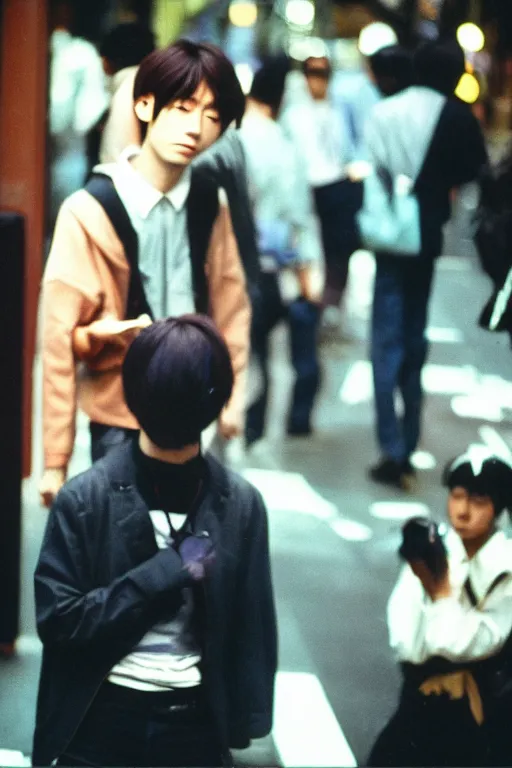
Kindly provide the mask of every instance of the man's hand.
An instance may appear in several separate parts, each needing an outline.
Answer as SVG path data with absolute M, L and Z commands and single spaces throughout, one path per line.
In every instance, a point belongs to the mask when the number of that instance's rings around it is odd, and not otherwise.
M 39 485 L 40 500 L 42 505 L 49 508 L 52 504 L 58 492 L 66 481 L 66 469 L 62 468 L 54 468 L 45 470 Z
M 240 436 L 242 433 L 242 427 L 238 418 L 230 413 L 229 409 L 224 409 L 218 419 L 218 430 L 221 436 L 227 440 Z
M 449 571 L 448 567 L 442 576 L 435 577 L 423 560 L 415 560 L 410 562 L 410 566 L 414 574 L 421 582 L 425 590 L 430 597 L 434 601 L 451 596 L 452 592 L 449 576 Z

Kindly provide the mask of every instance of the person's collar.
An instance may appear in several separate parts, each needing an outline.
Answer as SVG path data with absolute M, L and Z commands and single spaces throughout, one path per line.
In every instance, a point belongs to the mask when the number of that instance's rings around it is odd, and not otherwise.
M 176 211 L 182 210 L 186 202 L 190 190 L 191 180 L 191 170 L 190 165 L 186 168 L 176 185 L 164 195 L 147 181 L 142 175 L 138 173 L 130 162 L 132 158 L 140 154 L 140 147 L 134 145 L 126 148 L 120 155 L 118 163 L 123 172 L 128 189 L 125 185 L 125 190 L 129 195 L 140 216 L 145 219 L 162 198 L 166 197 Z

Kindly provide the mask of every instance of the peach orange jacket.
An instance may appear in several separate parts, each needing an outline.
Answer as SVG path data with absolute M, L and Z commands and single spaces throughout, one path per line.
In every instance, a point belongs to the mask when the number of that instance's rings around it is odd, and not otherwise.
M 137 428 L 137 422 L 126 406 L 123 394 L 120 361 L 109 370 L 94 368 L 93 364 L 79 363 L 73 348 L 73 335 L 76 329 L 108 316 L 124 321 L 129 281 L 129 267 L 123 247 L 102 207 L 89 193 L 82 189 L 70 196 L 63 204 L 58 215 L 54 236 L 43 279 L 41 311 L 42 320 L 43 386 L 43 440 L 45 468 L 66 468 L 74 447 L 76 407 L 80 407 L 92 421 L 114 426 Z M 229 210 L 221 190 L 219 212 L 213 226 L 205 266 L 209 290 L 210 313 L 229 347 L 235 375 L 235 382 L 232 396 L 225 408 L 242 428 L 245 404 L 245 377 L 249 353 L 250 305 L 246 289 L 245 278 L 232 228 Z

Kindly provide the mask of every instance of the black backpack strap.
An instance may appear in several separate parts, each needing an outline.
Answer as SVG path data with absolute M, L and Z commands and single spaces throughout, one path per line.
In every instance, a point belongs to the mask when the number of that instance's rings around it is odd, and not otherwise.
M 146 297 L 138 264 L 138 237 L 125 208 L 110 177 L 104 174 L 93 173 L 85 186 L 85 190 L 102 206 L 123 246 L 126 258 L 130 268 L 130 276 L 126 309 L 125 319 L 134 319 L 145 313 L 153 318 L 152 312 Z
M 209 299 L 208 285 L 205 271 L 206 259 L 213 226 L 219 210 L 219 192 L 217 183 L 198 174 L 192 168 L 191 185 L 187 203 L 187 220 L 195 306 L 197 312 L 204 314 L 208 313 Z
M 476 596 L 472 587 L 469 576 L 464 584 L 464 589 L 472 607 L 477 607 L 486 600 L 489 596 L 497 587 L 501 583 L 509 576 L 509 572 L 502 572 L 495 578 L 487 590 L 482 601 L 479 601 Z

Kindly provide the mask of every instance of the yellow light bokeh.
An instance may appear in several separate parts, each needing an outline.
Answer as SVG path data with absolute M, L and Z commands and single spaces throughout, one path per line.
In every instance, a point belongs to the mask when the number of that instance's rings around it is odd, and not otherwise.
M 235 0 L 230 4 L 228 14 L 230 23 L 234 26 L 241 27 L 250 27 L 256 24 L 258 12 L 256 3 L 251 0 Z
M 483 32 L 475 23 L 467 22 L 457 28 L 457 39 L 462 48 L 466 51 L 473 52 L 477 52 L 482 50 L 485 44 L 485 37 Z
M 473 104 L 478 100 L 480 93 L 480 86 L 478 81 L 474 75 L 466 72 L 461 77 L 455 91 L 455 95 L 463 101 L 469 104 Z

